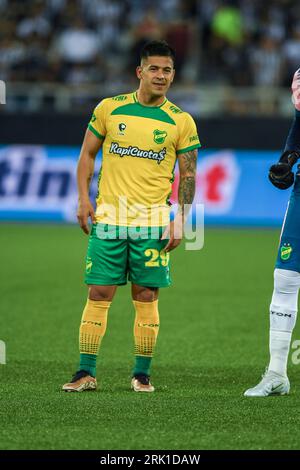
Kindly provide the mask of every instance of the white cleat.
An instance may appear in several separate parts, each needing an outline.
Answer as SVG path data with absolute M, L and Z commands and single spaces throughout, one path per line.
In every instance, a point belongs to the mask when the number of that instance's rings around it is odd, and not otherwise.
M 244 396 L 251 397 L 263 397 L 275 395 L 287 395 L 290 389 L 290 385 L 289 380 L 287 376 L 282 376 L 272 371 L 266 371 L 266 373 L 262 376 L 262 380 L 254 387 L 249 389 L 244 392 Z

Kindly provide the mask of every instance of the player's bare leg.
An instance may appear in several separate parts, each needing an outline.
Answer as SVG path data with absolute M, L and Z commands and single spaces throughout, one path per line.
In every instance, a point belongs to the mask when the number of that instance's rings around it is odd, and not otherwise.
M 134 301 L 147 302 L 152 302 L 158 300 L 159 290 L 158 288 L 147 287 L 138 285 L 133 283 L 131 291 L 132 291 L 132 298 Z
M 140 286 L 136 284 L 132 284 L 132 297 L 136 313 L 134 327 L 135 355 L 135 366 L 133 372 L 133 376 L 131 384 L 135 392 L 153 392 L 154 388 L 150 382 L 150 367 L 159 328 L 158 297 L 159 289 L 150 287 Z
M 90 300 L 97 301 L 107 301 L 111 302 L 112 301 L 116 291 L 117 287 L 117 285 L 89 285 L 88 297 Z

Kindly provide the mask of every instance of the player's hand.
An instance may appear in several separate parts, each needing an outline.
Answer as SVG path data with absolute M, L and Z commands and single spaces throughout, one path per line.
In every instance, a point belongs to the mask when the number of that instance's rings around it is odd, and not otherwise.
M 279 162 L 271 166 L 269 172 L 269 179 L 274 186 L 280 189 L 287 189 L 294 184 L 294 174 L 292 170 L 293 165 L 296 163 L 299 158 L 299 154 L 294 151 L 285 151 L 281 156 Z
M 291 170 L 291 166 L 288 163 L 280 162 L 276 164 L 275 164 L 270 167 L 269 174 L 269 179 L 274 186 L 280 189 L 288 189 L 294 182 L 294 174 Z
M 292 86 L 291 85 L 292 93 L 292 100 L 296 110 L 300 111 L 300 67 L 295 73 L 293 77 Z
M 183 224 L 181 218 L 175 218 L 174 221 L 169 222 L 171 223 L 167 226 L 160 240 L 169 239 L 168 243 L 167 244 L 164 249 L 167 252 L 169 252 L 176 248 L 181 243 L 183 236 Z
M 90 200 L 89 199 L 85 201 L 79 201 L 77 213 L 77 216 L 78 222 L 81 228 L 84 232 L 84 233 L 89 234 L 88 219 L 90 216 L 92 223 L 96 223 L 96 219 L 93 206 Z

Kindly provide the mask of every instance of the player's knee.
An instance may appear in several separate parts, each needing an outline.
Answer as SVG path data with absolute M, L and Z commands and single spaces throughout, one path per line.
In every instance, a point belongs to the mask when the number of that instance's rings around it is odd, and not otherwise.
M 274 290 L 280 293 L 285 294 L 290 294 L 297 293 L 299 289 L 300 285 L 300 273 L 293 271 L 280 269 L 276 268 L 274 272 Z
M 134 300 L 136 300 L 142 302 L 152 302 L 156 300 L 158 296 L 158 288 L 143 287 L 141 286 L 138 287 L 136 286 L 134 294 Z
M 111 286 L 106 286 L 93 285 L 89 286 L 89 298 L 90 300 L 99 301 L 109 301 L 113 300 L 114 290 L 112 290 Z

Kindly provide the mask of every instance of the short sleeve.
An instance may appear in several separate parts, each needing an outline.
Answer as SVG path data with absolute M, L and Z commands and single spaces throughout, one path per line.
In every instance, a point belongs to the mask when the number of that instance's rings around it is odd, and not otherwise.
M 106 111 L 105 100 L 103 100 L 95 108 L 90 121 L 88 125 L 88 129 L 92 132 L 93 132 L 95 136 L 102 140 L 105 138 L 106 132 Z
M 187 152 L 201 147 L 201 143 L 200 143 L 195 122 L 191 116 L 187 113 L 184 113 L 182 121 L 179 126 L 179 136 L 176 151 L 177 154 L 185 153 Z

